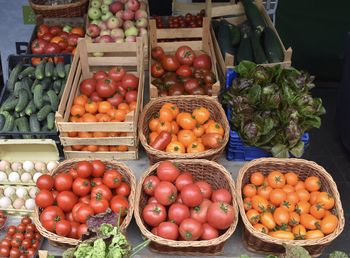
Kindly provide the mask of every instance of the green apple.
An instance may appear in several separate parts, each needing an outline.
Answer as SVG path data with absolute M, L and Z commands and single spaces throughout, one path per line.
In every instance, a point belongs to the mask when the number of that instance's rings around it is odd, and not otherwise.
M 92 7 L 90 9 L 89 7 L 88 14 L 89 18 L 93 20 L 96 20 L 100 18 L 101 17 L 101 13 L 100 9 Z
M 102 3 L 101 2 L 100 0 L 92 0 L 90 4 L 90 6 L 96 8 L 100 8 Z
M 65 25 L 62 30 L 65 32 L 70 33 L 70 32 L 72 29 L 73 28 L 69 25 Z
M 89 23 L 99 25 L 102 21 L 99 19 L 95 20 L 93 20 Z
M 108 5 L 112 4 L 113 0 L 103 0 L 103 4 Z
M 109 12 L 109 6 L 104 4 L 100 6 L 102 7 L 100 8 L 103 14 L 107 14 L 105 13 Z
M 107 21 L 109 18 L 113 16 L 113 13 L 109 11 L 108 12 L 102 15 L 101 18 L 103 21 Z

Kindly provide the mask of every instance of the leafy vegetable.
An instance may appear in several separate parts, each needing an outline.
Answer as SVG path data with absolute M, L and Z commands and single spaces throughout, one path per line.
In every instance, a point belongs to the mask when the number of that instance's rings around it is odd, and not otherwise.
M 284 245 L 284 246 L 286 250 L 284 257 L 287 258 L 293 258 L 297 257 L 302 258 L 311 258 L 311 257 L 307 250 L 304 248 L 300 246 L 298 246 Z
M 349 257 L 345 252 L 339 251 L 332 251 L 334 252 L 330 253 L 329 258 L 349 258 Z
M 87 243 L 83 243 L 79 245 L 77 249 L 74 253 L 74 257 L 79 258 L 88 258 L 93 257 L 93 247 L 89 244 Z
M 309 91 L 315 86 L 313 82 L 314 77 L 305 72 L 292 68 L 283 68 L 279 66 L 267 67 L 259 66 L 249 61 L 243 61 L 235 68 L 239 75 L 233 82 L 230 88 L 223 93 L 221 97 L 222 103 L 231 110 L 231 123 L 233 130 L 237 131 L 244 143 L 251 146 L 255 146 L 271 152 L 274 157 L 289 157 L 291 154 L 296 157 L 301 157 L 304 151 L 304 143 L 300 140 L 303 134 L 313 128 L 320 128 L 321 124 L 320 116 L 325 113 L 321 98 L 313 98 Z

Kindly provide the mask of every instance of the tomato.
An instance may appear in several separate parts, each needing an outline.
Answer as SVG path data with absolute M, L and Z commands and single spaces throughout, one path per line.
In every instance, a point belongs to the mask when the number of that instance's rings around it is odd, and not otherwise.
M 296 195 L 297 194 L 300 201 L 304 201 L 308 202 L 310 198 L 310 193 L 305 189 L 300 189 L 296 191 Z
M 177 177 L 175 182 L 176 188 L 180 191 L 182 190 L 184 186 L 191 184 L 195 183 L 194 182 L 192 174 L 188 172 L 183 172 Z
M 179 232 L 182 238 L 187 241 L 194 241 L 200 238 L 203 232 L 203 228 L 201 223 L 191 218 L 186 218 L 188 219 L 183 220 L 179 227 Z
M 113 80 L 117 82 L 120 82 L 125 75 L 126 74 L 126 70 L 124 68 L 120 67 L 116 67 L 118 66 L 111 68 L 108 73 L 109 77 Z
M 314 176 L 309 176 L 311 177 L 307 177 L 304 182 L 305 184 L 305 188 L 310 192 L 314 191 L 318 191 L 321 187 L 321 182 L 319 178 L 320 177 Z
M 10 253 L 10 247 L 7 247 L 1 246 L 0 251 L 0 255 L 3 257 L 9 257 Z
M 108 77 L 108 74 L 104 71 L 100 71 L 102 70 L 98 71 L 95 73 L 94 72 L 93 79 L 97 81 L 97 80 L 104 79 Z
M 317 197 L 316 202 L 317 203 L 321 205 L 326 209 L 332 209 L 334 207 L 335 203 L 334 197 L 332 197 L 329 193 L 325 192 L 320 192 Z
M 44 54 L 47 43 L 45 40 L 38 38 L 36 39 L 34 39 L 31 44 L 31 50 L 33 54 Z
M 88 228 L 86 224 L 81 224 L 78 229 L 78 237 L 81 238 L 82 236 L 83 235 L 87 232 Z
M 199 81 L 197 79 L 191 78 L 189 79 L 187 79 L 184 83 L 184 88 L 187 93 L 192 94 L 193 94 L 194 91 L 200 87 Z
M 232 224 L 235 214 L 232 206 L 226 203 L 220 202 L 214 202 L 209 206 L 207 214 L 207 222 L 212 226 L 218 229 L 222 230 L 228 228 Z
M 154 227 L 153 229 L 152 227 L 151 233 L 157 236 L 158 234 L 158 227 Z
M 26 227 L 26 232 L 35 232 L 36 230 L 36 228 L 34 224 L 28 224 Z
M 1 247 L 9 247 L 7 248 L 11 247 L 11 241 L 6 239 L 3 239 L 0 244 Z
M 48 191 L 50 190 L 42 189 L 44 190 L 40 190 L 40 192 L 36 195 L 35 200 L 36 205 L 37 205 L 41 208 L 45 208 L 52 205 L 54 202 L 54 198 L 52 192 Z
M 314 191 L 310 193 L 310 197 L 309 201 L 311 205 L 317 204 L 316 203 L 318 194 L 321 192 L 318 191 Z
M 71 230 L 69 234 L 68 235 L 69 239 L 70 238 L 78 239 L 78 232 L 79 226 L 80 224 L 74 221 L 71 221 Z
M 290 217 L 288 210 L 285 209 L 281 207 L 279 207 L 274 211 L 273 216 L 275 221 L 277 225 L 282 226 L 284 224 L 288 224 Z
M 248 209 L 252 209 L 252 199 L 248 197 L 247 197 L 243 199 L 243 202 L 245 211 L 250 210 Z
M 224 202 L 228 203 L 228 204 L 232 202 L 232 198 L 231 193 L 227 190 L 223 188 L 215 190 L 212 194 L 211 200 L 214 202 Z
M 56 234 L 57 234 L 61 236 L 68 236 L 71 231 L 71 223 L 67 220 L 61 220 L 56 223 Z
M 273 230 L 275 228 L 276 224 L 273 217 L 272 213 L 268 212 L 263 212 L 260 216 L 260 222 L 266 227 L 270 230 Z
M 183 220 L 190 217 L 190 211 L 188 207 L 186 205 L 178 203 L 175 203 L 171 205 L 168 211 L 168 219 L 178 225 L 180 225 Z
M 56 190 L 59 191 L 67 191 L 71 189 L 73 182 L 73 177 L 69 174 L 65 173 L 61 173 L 56 176 L 55 175 L 54 182 L 55 180 L 54 185 Z
M 105 185 L 111 189 L 117 188 L 120 184 L 122 181 L 122 175 L 118 171 L 113 169 L 109 169 L 104 173 L 103 180 L 104 185 Z
M 207 212 L 209 207 L 212 202 L 211 201 L 207 199 L 203 199 L 203 200 L 200 205 L 196 206 L 192 208 L 191 209 L 190 214 L 191 218 L 192 218 L 200 222 L 201 223 L 205 223 L 207 220 Z
M 143 183 L 143 191 L 147 194 L 152 196 L 154 195 L 154 191 L 156 187 L 160 181 L 158 177 L 156 176 L 150 176 L 146 177 Z
M 161 47 L 157 46 L 155 47 L 153 47 L 151 51 L 151 54 L 152 58 L 158 61 L 160 61 L 163 56 L 165 55 L 164 51 Z
M 310 209 L 311 206 L 309 202 L 303 201 L 301 201 L 296 204 L 296 206 L 295 210 L 298 214 L 302 215 L 300 214 L 305 214 L 309 213 Z
M 154 195 L 158 202 L 163 205 L 167 206 L 175 202 L 177 195 L 177 191 L 176 187 L 172 183 L 165 181 L 160 181 L 154 191 Z
M 189 184 L 189 185 L 184 186 L 181 191 L 181 195 L 183 203 L 186 205 L 190 207 L 194 207 L 201 204 L 202 200 L 203 200 L 203 196 L 198 185 L 193 184 Z
M 171 222 L 161 222 L 157 228 L 157 235 L 160 237 L 167 239 L 173 240 L 177 240 L 179 235 L 178 227 L 175 223 Z
M 285 184 L 285 178 L 283 174 L 281 172 L 277 171 L 273 171 L 269 173 L 267 177 L 267 180 L 269 184 L 272 188 L 282 188 Z
M 37 32 L 37 36 L 38 38 L 42 37 L 45 33 L 49 32 L 49 26 L 46 24 L 42 24 L 38 26 Z
M 306 241 L 308 239 L 317 239 L 322 238 L 324 237 L 324 233 L 323 235 L 322 231 L 318 230 L 310 230 L 306 232 L 305 237 Z
M 298 225 L 300 221 L 300 217 L 298 213 L 294 211 L 293 211 L 289 213 L 289 225 L 293 226 Z
M 90 195 L 86 195 L 88 196 L 81 197 L 79 200 L 79 202 L 89 205 L 90 201 Z
M 122 214 L 122 216 L 126 216 L 129 207 L 129 203 L 126 197 L 119 195 L 117 195 L 113 197 L 110 203 L 111 208 L 114 212 L 118 214 L 121 212 Z
M 57 203 L 60 208 L 64 211 L 66 212 L 70 212 L 75 204 L 78 202 L 78 198 L 73 192 L 69 191 L 63 191 L 59 193 L 57 197 Z
M 268 234 L 269 231 L 267 227 L 266 227 L 260 223 L 258 223 L 253 226 L 257 231 L 258 231 L 265 234 Z
M 165 73 L 165 71 L 161 64 L 157 62 L 155 63 L 153 63 L 151 67 L 151 73 L 152 77 L 158 78 L 162 77 Z
M 61 208 L 60 208 L 56 206 L 50 206 L 46 208 L 45 208 L 40 215 L 40 222 L 42 223 L 43 227 L 49 231 L 54 232 L 55 224 L 55 222 L 65 218 L 65 216 Z
M 244 197 L 254 197 L 252 196 L 256 195 L 257 191 L 256 186 L 253 184 L 247 184 L 243 187 L 242 191 L 244 195 Z
M 271 237 L 277 238 L 285 240 L 294 240 L 294 234 L 290 232 L 282 230 L 275 230 L 277 231 L 272 231 L 268 233 Z
M 287 196 L 286 192 L 281 189 L 273 189 L 270 193 L 270 197 L 269 195 L 270 201 L 271 203 L 277 206 L 281 205 L 283 202 L 284 201 L 286 200 Z
M 251 209 L 247 211 L 246 214 L 248 221 L 253 225 L 257 224 L 258 223 L 260 219 L 260 215 L 258 211 L 254 209 Z
M 338 224 L 338 220 L 337 216 L 333 215 L 329 215 L 325 217 L 324 217 L 321 222 L 320 224 L 321 228 L 320 228 L 323 233 L 327 235 L 328 234 L 332 233 L 336 229 Z
M 196 56 L 193 62 L 193 65 L 195 69 L 210 69 L 212 68 L 212 64 L 210 56 L 206 54 L 201 54 L 197 56 Z
M 203 230 L 202 234 L 200 238 L 203 240 L 209 240 L 214 239 L 219 237 L 219 231 L 213 227 L 208 224 L 209 223 L 204 223 L 203 225 L 202 223 Z
M 193 117 L 192 114 L 186 112 L 182 112 L 181 114 L 180 112 L 176 118 L 176 121 L 179 125 L 182 128 L 187 130 L 191 130 L 195 128 L 197 122 L 196 121 Z
M 125 196 L 123 197 L 128 197 L 130 193 L 131 189 L 130 185 L 129 184 L 125 182 L 121 182 L 119 186 L 116 188 L 115 193 L 118 195 Z
M 92 188 L 91 193 L 91 198 L 93 199 L 97 197 L 99 198 L 103 198 L 109 201 L 112 197 L 112 193 L 110 189 L 105 185 L 101 184 L 103 185 L 99 185 Z
M 90 206 L 94 211 L 95 214 L 102 213 L 106 211 L 109 206 L 109 204 L 107 200 L 106 199 L 95 197 L 97 198 L 91 198 L 90 205 Z
M 96 91 L 98 95 L 102 98 L 109 98 L 113 96 L 115 92 L 116 89 L 112 80 L 113 79 L 106 78 L 104 79 L 97 80 L 96 85 Z
M 160 204 L 150 203 L 145 206 L 142 212 L 142 217 L 147 224 L 154 227 L 158 226 L 161 222 L 165 221 L 167 216 L 166 210 L 164 206 Z
M 45 52 L 43 53 L 48 54 L 58 53 L 60 52 L 60 48 L 58 44 L 50 42 L 49 44 L 48 42 L 45 48 Z
M 306 229 L 313 230 L 317 229 L 317 224 L 319 224 L 319 220 L 316 219 L 316 218 L 309 214 L 304 213 L 300 215 L 300 224 L 304 226 Z
M 295 191 L 297 191 L 301 189 L 305 189 L 305 185 L 303 181 L 298 181 L 294 187 L 295 189 Z
M 139 82 L 139 78 L 132 74 L 128 73 L 123 77 L 122 82 L 122 87 L 125 89 L 130 90 L 134 89 L 135 91 L 138 87 Z
M 87 96 L 91 96 L 92 93 L 95 92 L 96 88 L 96 80 L 92 78 L 88 78 L 90 79 L 84 79 L 80 84 L 79 88 L 81 93 Z
M 38 179 L 36 183 L 36 186 L 41 190 L 45 189 L 47 190 L 51 190 L 53 188 L 54 184 L 54 180 L 52 176 L 50 175 L 48 175 L 44 174 L 46 175 L 41 175 Z
M 96 91 L 94 92 L 90 95 L 90 99 L 95 102 L 99 102 L 103 100 L 97 93 Z
M 269 186 L 261 185 L 263 186 L 258 187 L 258 189 L 257 194 L 263 197 L 267 200 L 269 200 L 269 196 L 271 191 L 272 191 L 272 188 Z
M 306 231 L 305 227 L 299 224 L 297 225 L 292 228 L 292 232 L 294 235 L 296 239 L 304 239 L 306 235 Z
M 180 63 L 178 61 L 175 57 L 176 56 L 168 55 L 164 55 L 161 60 L 161 63 L 163 67 L 166 71 L 174 72 L 180 67 Z
M 310 207 L 310 214 L 316 218 L 317 219 L 321 219 L 325 216 L 325 212 L 326 210 L 322 207 L 323 206 L 319 204 L 315 204 Z
M 191 66 L 193 63 L 195 59 L 195 54 L 193 50 L 190 47 L 186 46 L 182 46 L 178 48 L 175 54 L 176 58 L 180 64 L 185 65 Z
M 172 162 L 168 161 L 162 161 L 157 168 L 157 175 L 160 181 L 163 181 L 174 182 L 180 174 L 180 172 L 179 170 Z
M 286 199 L 284 202 L 283 200 L 283 202 L 280 207 L 281 207 L 287 210 L 287 211 L 291 211 L 290 212 L 295 210 L 295 205 L 296 207 L 295 203 L 287 201 Z
M 158 203 L 155 197 L 154 198 L 153 196 L 149 198 L 147 202 L 148 204 L 151 203 Z
M 184 77 L 191 77 L 193 72 L 191 67 L 188 65 L 182 65 L 176 70 L 176 74 L 179 76 Z
M 78 177 L 77 172 L 74 168 L 71 168 L 68 173 L 69 174 L 71 175 L 73 179 L 76 179 Z
M 9 257 L 12 258 L 19 258 L 21 255 L 19 248 L 15 247 L 14 247 L 10 250 Z
M 77 171 L 78 176 L 82 178 L 87 178 L 91 175 L 93 171 L 93 167 L 91 163 L 87 161 L 79 161 L 76 165 L 75 167 Z
M 59 26 L 51 26 L 50 28 L 49 26 L 49 31 L 51 34 L 56 36 L 57 35 L 61 32 L 62 32 L 62 28 Z
M 285 174 L 286 183 L 289 185 L 294 186 L 297 184 L 298 180 L 299 180 L 297 175 L 293 172 L 289 172 Z
M 77 195 L 78 196 L 85 196 L 90 193 L 91 187 L 90 181 L 88 179 L 82 178 L 76 178 L 73 183 L 73 188 L 72 186 L 73 193 Z
M 256 186 L 258 186 L 262 185 L 265 179 L 264 175 L 260 172 L 255 172 L 251 174 L 250 178 L 250 182 Z

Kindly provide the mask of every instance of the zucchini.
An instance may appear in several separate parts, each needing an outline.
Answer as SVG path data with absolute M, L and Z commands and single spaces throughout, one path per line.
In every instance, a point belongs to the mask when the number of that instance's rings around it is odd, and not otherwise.
M 6 121 L 6 117 L 2 114 L 0 114 L 0 132 L 4 126 Z
M 256 31 L 253 31 L 251 37 L 251 41 L 254 58 L 255 63 L 260 64 L 262 64 L 267 63 L 267 59 L 264 51 L 260 42 L 260 37 Z
M 64 67 L 66 76 L 68 76 L 69 72 L 70 72 L 71 64 L 66 64 Z
M 34 77 L 35 69 L 33 66 L 30 66 L 26 68 L 21 72 L 19 73 L 18 78 L 20 80 L 21 80 L 26 77 Z
M 239 44 L 241 39 L 241 35 L 240 31 L 237 26 L 233 25 L 235 24 L 228 23 L 230 39 L 231 39 L 231 43 L 234 47 L 235 46 Z
M 28 121 L 27 117 L 20 117 L 15 120 L 15 123 L 20 133 L 21 132 L 30 132 L 29 122 Z M 25 139 L 29 139 L 34 138 L 30 135 L 23 135 L 21 136 Z
M 49 90 L 51 88 L 52 82 L 51 78 L 46 77 L 46 79 L 45 77 L 42 81 L 41 79 L 40 85 L 41 84 L 44 90 Z
M 16 113 L 17 112 L 20 112 L 24 110 L 28 104 L 30 100 L 27 91 L 24 89 L 20 89 L 18 94 L 19 94 L 18 102 L 15 108 Z
M 52 111 L 51 105 L 48 104 L 44 106 L 38 111 L 37 116 L 37 117 L 40 122 L 45 120 L 50 112 Z
M 28 115 L 29 116 L 37 111 L 37 109 L 34 103 L 34 100 L 31 100 L 26 107 L 24 111 L 26 115 Z
M 4 125 L 2 129 L 2 132 L 9 132 L 13 130 L 15 122 L 15 118 L 10 114 L 7 111 L 7 114 L 3 113 L 3 116 L 4 114 L 6 120 Z
M 61 81 L 59 78 L 57 81 L 56 79 L 53 83 L 53 90 L 54 90 L 56 94 L 60 94 L 59 93 L 61 89 Z
M 44 74 L 45 65 L 45 61 L 41 61 L 37 66 L 35 70 L 35 75 L 36 79 L 41 80 L 44 78 L 45 72 Z
M 228 24 L 228 22 L 224 19 L 223 18 L 220 22 L 218 34 L 218 42 L 221 53 L 224 59 L 225 59 L 225 54 L 227 53 L 233 55 L 234 53 L 234 49 L 231 41 L 230 34 L 230 30 Z
M 245 13 L 248 19 L 248 20 L 252 27 L 259 35 L 264 31 L 265 27 L 265 23 L 261 14 L 258 8 L 255 3 L 251 0 L 241 0 L 242 3 L 245 10 Z
M 39 84 L 35 86 L 33 99 L 34 101 L 34 103 L 37 109 L 38 109 L 42 108 L 43 104 L 43 88 L 41 84 Z
M 31 116 L 30 114 L 29 121 L 30 131 L 33 132 L 40 132 L 40 123 L 37 118 L 37 115 L 36 114 L 32 114 Z
M 236 64 L 238 64 L 242 61 L 244 60 L 253 61 L 253 55 L 250 38 L 249 38 L 247 33 L 244 33 L 241 41 L 237 50 L 237 57 Z
M 48 96 L 51 104 L 51 107 L 53 111 L 57 111 L 57 110 L 59 103 L 59 99 L 55 92 L 53 90 L 49 90 L 47 93 Z
M 13 95 L 9 95 L 11 96 L 8 96 L 6 100 L 4 102 L 1 107 L 2 110 L 7 111 L 13 111 L 15 108 L 18 102 L 18 98 L 17 98 Z
M 47 62 L 45 65 L 45 76 L 48 77 L 52 77 L 53 75 L 54 66 L 53 62 Z
M 47 126 L 49 130 L 50 130 L 54 129 L 55 125 L 55 114 L 52 112 L 50 112 L 47 116 Z
M 60 63 L 57 63 L 55 68 L 57 72 L 58 76 L 58 77 L 63 78 L 65 78 L 66 74 L 65 73 L 65 68 L 63 63 L 62 62 L 58 62 Z
M 22 69 L 22 63 L 18 63 L 12 70 L 9 77 L 7 86 L 7 90 L 11 92 L 13 92 L 15 84 L 18 78 L 18 76 Z
M 282 47 L 278 38 L 276 34 L 272 28 L 268 27 L 266 27 L 263 34 L 263 44 L 265 51 L 266 56 L 270 63 L 282 62 L 284 59 L 284 53 Z

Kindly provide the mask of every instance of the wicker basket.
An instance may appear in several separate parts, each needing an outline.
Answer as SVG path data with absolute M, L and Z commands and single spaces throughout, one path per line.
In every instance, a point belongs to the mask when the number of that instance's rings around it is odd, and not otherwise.
M 210 97 L 206 96 L 174 96 L 172 97 L 164 97 L 155 99 L 149 102 L 144 108 L 139 121 L 139 135 L 140 141 L 145 149 L 149 158 L 151 165 L 162 160 L 183 159 L 204 159 L 216 161 L 219 159 L 229 139 L 229 125 L 224 111 L 219 103 Z M 179 107 L 180 111 L 184 111 L 192 113 L 193 109 L 201 106 L 207 108 L 211 114 L 211 118 L 222 125 L 225 131 L 223 139 L 223 143 L 220 148 L 207 150 L 203 152 L 190 154 L 191 153 L 179 154 L 169 153 L 164 151 L 160 151 L 153 148 L 149 145 L 147 137 L 150 132 L 148 125 L 148 123 L 152 117 L 156 114 L 165 103 L 171 103 L 175 104 Z
M 243 235 L 243 239 L 245 244 L 249 250 L 257 252 L 270 253 L 284 253 L 285 250 L 282 244 L 302 246 L 314 257 L 320 256 L 324 248 L 328 245 L 343 231 L 345 222 L 344 215 L 337 187 L 331 176 L 326 172 L 324 168 L 313 162 L 300 159 L 288 159 L 262 158 L 247 163 L 240 171 L 237 180 L 237 200 L 243 222 L 245 227 Z M 245 214 L 241 191 L 243 186 L 248 183 L 250 176 L 253 172 L 259 171 L 266 175 L 272 170 L 278 170 L 284 173 L 292 171 L 296 173 L 303 180 L 310 176 L 318 176 L 322 183 L 321 191 L 325 191 L 331 194 L 335 199 L 335 206 L 332 212 L 338 216 L 339 221 L 338 226 L 334 232 L 320 239 L 308 240 L 283 240 L 271 237 L 268 235 L 257 231 L 248 220 Z
M 147 238 L 151 240 L 150 247 L 152 251 L 160 253 L 183 255 L 218 255 L 223 253 L 224 244 L 234 232 L 238 222 L 238 207 L 236 202 L 234 181 L 233 180 L 230 173 L 222 166 L 212 161 L 197 159 L 188 160 L 186 159 L 179 159 L 171 161 L 177 164 L 177 167 L 181 170 L 191 173 L 196 181 L 203 180 L 209 181 L 213 188 L 213 189 L 224 188 L 230 191 L 233 197 L 232 205 L 234 209 L 235 215 L 232 225 L 217 238 L 212 240 L 192 241 L 180 241 L 168 240 L 157 236 L 151 233 L 150 227 L 145 224 L 142 218 L 142 209 L 147 205 L 148 196 L 143 191 L 143 182 L 147 176 L 156 174 L 156 170 L 160 163 L 155 164 L 148 169 L 139 180 L 136 191 L 135 206 L 135 219 L 143 235 Z
M 80 17 L 84 16 L 87 12 L 88 4 L 89 0 L 78 0 L 74 2 L 69 4 L 55 5 L 44 5 L 45 0 L 29 0 L 29 3 L 34 12 L 37 14 L 47 18 L 64 17 Z
M 130 184 L 131 190 L 130 194 L 128 198 L 129 204 L 128 212 L 120 228 L 123 231 L 125 231 L 131 220 L 133 215 L 135 194 L 136 183 L 136 179 L 132 171 L 126 166 L 122 163 L 110 160 L 101 160 L 105 164 L 107 169 L 116 169 L 122 174 L 125 181 Z M 69 246 L 75 246 L 79 244 L 80 240 L 75 239 L 66 237 L 59 236 L 53 233 L 46 230 L 42 225 L 39 219 L 41 210 L 36 206 L 34 212 L 33 219 L 37 229 L 42 236 L 48 239 L 53 245 L 66 247 Z M 60 163 L 50 174 L 54 176 L 64 171 L 69 171 L 70 168 L 74 167 L 77 162 L 81 160 L 90 160 L 88 159 L 69 159 L 71 160 L 66 160 Z

